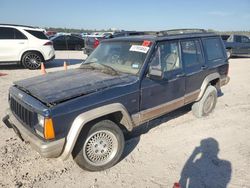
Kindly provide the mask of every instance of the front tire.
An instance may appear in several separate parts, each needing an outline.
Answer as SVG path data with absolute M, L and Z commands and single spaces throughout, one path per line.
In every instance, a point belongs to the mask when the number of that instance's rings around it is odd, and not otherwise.
M 123 152 L 125 142 L 123 133 L 119 127 L 113 122 L 109 120 L 103 120 L 96 123 L 91 127 L 87 133 L 83 130 L 80 134 L 74 149 L 72 153 L 74 160 L 81 168 L 90 171 L 98 171 L 107 169 L 111 167 L 117 163 L 121 156 Z
M 217 89 L 213 86 L 209 85 L 206 90 L 203 96 L 200 101 L 196 102 L 192 105 L 192 111 L 195 116 L 199 118 L 203 117 L 204 116 L 208 116 L 214 109 L 216 105 L 217 101 Z
M 28 69 L 33 70 L 40 68 L 41 64 L 43 61 L 43 57 L 37 52 L 28 52 L 24 54 L 22 58 L 21 62 L 24 67 Z

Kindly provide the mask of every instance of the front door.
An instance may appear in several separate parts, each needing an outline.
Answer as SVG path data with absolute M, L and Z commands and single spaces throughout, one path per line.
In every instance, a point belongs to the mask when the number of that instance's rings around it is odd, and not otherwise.
M 28 40 L 26 36 L 16 29 L 15 28 L 1 27 L 0 28 L 0 61 L 17 61 L 21 60 L 19 58 L 20 52 L 22 52 L 28 45 Z
M 145 76 L 141 84 L 141 92 L 140 113 L 139 115 L 140 123 L 142 123 L 155 118 L 180 107 L 184 104 L 185 84 L 185 78 L 182 63 L 180 57 L 180 49 L 178 41 L 165 41 L 159 43 L 156 48 L 155 52 L 151 60 L 149 68 L 157 69 L 161 69 L 163 72 L 163 77 L 159 79 Z

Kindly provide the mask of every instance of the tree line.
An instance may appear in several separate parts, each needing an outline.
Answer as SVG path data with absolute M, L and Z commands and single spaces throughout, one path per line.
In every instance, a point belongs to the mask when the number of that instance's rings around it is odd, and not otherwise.
M 83 33 L 100 32 L 108 32 L 112 31 L 111 27 L 110 29 L 103 29 L 99 30 L 95 29 L 83 29 L 67 28 L 51 27 L 46 27 L 45 29 L 48 31 L 64 32 L 67 33 Z M 210 29 L 208 29 L 208 31 L 213 32 L 220 34 L 229 34 L 227 35 L 234 34 L 238 34 L 250 36 L 250 30 L 248 31 L 218 31 Z M 155 32 L 153 31 L 148 31 L 153 33 Z

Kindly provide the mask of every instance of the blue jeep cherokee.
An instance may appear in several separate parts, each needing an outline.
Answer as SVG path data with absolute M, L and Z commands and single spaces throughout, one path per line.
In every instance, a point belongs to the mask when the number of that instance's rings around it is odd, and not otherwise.
M 104 40 L 79 68 L 73 70 L 61 71 L 15 82 L 9 91 L 9 102 L 10 108 L 3 121 L 9 128 L 13 128 L 20 138 L 27 141 L 44 157 L 66 159 L 72 154 L 75 161 L 81 168 L 92 171 L 104 170 L 114 165 L 122 155 L 124 147 L 124 133 L 131 131 L 134 127 L 188 104 L 192 104 L 192 110 L 195 116 L 200 117 L 208 115 L 215 107 L 217 99 L 217 94 L 223 85 L 227 84 L 229 80 L 228 73 L 228 60 L 224 46 L 220 36 L 200 30 L 174 30 L 161 32 L 156 35 L 126 37 Z

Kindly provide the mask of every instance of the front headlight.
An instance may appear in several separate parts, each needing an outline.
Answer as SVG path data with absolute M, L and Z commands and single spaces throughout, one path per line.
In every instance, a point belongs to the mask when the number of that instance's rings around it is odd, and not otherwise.
M 43 116 L 39 114 L 37 115 L 38 121 L 38 125 L 41 125 L 39 126 L 44 127 L 44 116 Z
M 47 140 L 56 138 L 55 137 L 55 135 L 53 123 L 52 119 L 47 117 L 46 118 L 43 116 L 39 114 L 37 114 L 37 118 L 38 122 L 36 127 L 35 125 L 35 129 L 36 133 L 46 139 Z

